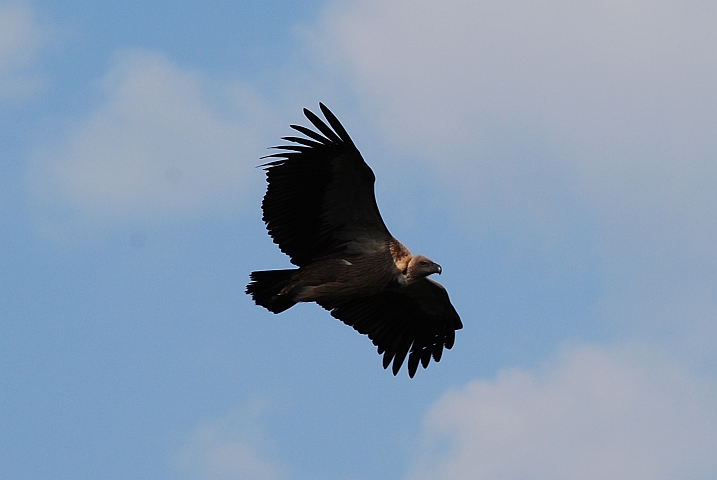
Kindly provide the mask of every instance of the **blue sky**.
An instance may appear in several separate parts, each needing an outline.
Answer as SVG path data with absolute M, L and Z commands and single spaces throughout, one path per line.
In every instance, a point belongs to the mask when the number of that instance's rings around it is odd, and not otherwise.
M 717 8 L 709 1 L 527 2 L 349 0 L 340 2 L 0 2 L 0 432 L 0 478 L 351 479 L 522 479 L 704 479 L 717 475 L 717 248 Z M 444 266 L 441 278 L 464 322 L 453 349 L 413 379 L 385 371 L 371 342 L 314 305 L 299 305 L 277 317 L 254 305 L 243 292 L 250 271 L 290 265 L 265 233 L 259 208 L 265 185 L 259 158 L 297 123 L 306 124 L 300 108 L 315 108 L 324 101 L 342 121 L 377 176 L 377 201 L 390 231 L 415 253 L 423 253 Z

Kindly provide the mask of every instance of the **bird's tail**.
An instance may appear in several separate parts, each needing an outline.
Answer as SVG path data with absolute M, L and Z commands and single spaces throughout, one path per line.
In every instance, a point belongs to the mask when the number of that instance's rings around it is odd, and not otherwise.
M 246 293 L 251 295 L 256 304 L 261 306 L 276 314 L 284 311 L 291 307 L 297 303 L 289 294 L 278 294 L 291 281 L 293 274 L 297 271 L 294 269 L 289 269 L 287 270 L 278 270 L 256 271 L 250 274 L 251 281 L 246 288 Z

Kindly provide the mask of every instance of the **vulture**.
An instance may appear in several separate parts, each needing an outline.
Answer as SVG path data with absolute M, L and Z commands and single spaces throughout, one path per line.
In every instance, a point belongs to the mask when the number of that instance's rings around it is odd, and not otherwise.
M 326 106 L 320 103 L 320 109 L 329 125 L 308 109 L 303 112 L 316 130 L 297 125 L 289 125 L 305 137 L 289 136 L 281 138 L 292 144 L 271 147 L 282 151 L 265 157 L 276 159 L 260 166 L 265 169 L 268 185 L 262 204 L 263 220 L 272 239 L 298 269 L 252 271 L 246 290 L 256 304 L 278 315 L 299 302 L 315 302 L 336 318 L 369 337 L 382 355 L 384 369 L 391 365 L 395 376 L 407 357 L 408 374 L 412 379 L 420 363 L 425 369 L 431 360 L 440 361 L 444 348 L 452 349 L 456 330 L 462 329 L 462 323 L 443 286 L 427 277 L 434 273 L 442 274 L 441 266 L 422 255 L 414 255 L 389 232 L 379 212 L 374 191 L 375 176 L 340 122 Z

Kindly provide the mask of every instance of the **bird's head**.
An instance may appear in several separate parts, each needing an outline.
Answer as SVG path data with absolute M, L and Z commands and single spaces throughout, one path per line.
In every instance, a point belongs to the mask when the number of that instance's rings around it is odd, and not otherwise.
M 406 273 L 406 280 L 409 282 L 422 278 L 434 273 L 441 274 L 442 270 L 441 266 L 422 255 L 418 255 L 411 259 L 408 265 Z

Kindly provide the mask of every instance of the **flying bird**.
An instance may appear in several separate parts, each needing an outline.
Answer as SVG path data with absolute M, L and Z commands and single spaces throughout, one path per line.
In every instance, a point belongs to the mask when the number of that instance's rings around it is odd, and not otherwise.
M 369 337 L 383 356 L 383 368 L 392 364 L 393 375 L 397 374 L 408 355 L 408 376 L 413 377 L 420 363 L 425 369 L 432 358 L 438 363 L 444 348 L 453 348 L 456 330 L 462 329 L 462 323 L 443 286 L 427 277 L 434 273 L 441 274 L 441 266 L 422 255 L 414 255 L 389 232 L 379 212 L 374 191 L 375 177 L 344 128 L 330 110 L 320 102 L 320 108 L 328 124 L 306 108 L 304 114 L 317 130 L 297 125 L 289 125 L 306 137 L 287 136 L 282 139 L 293 144 L 274 147 L 282 152 L 264 157 L 277 159 L 263 165 L 266 172 L 268 185 L 262 204 L 263 220 L 272 239 L 299 269 L 252 271 L 246 290 L 257 304 L 276 314 L 284 311 L 299 302 L 315 302 L 330 311 L 331 315 Z

